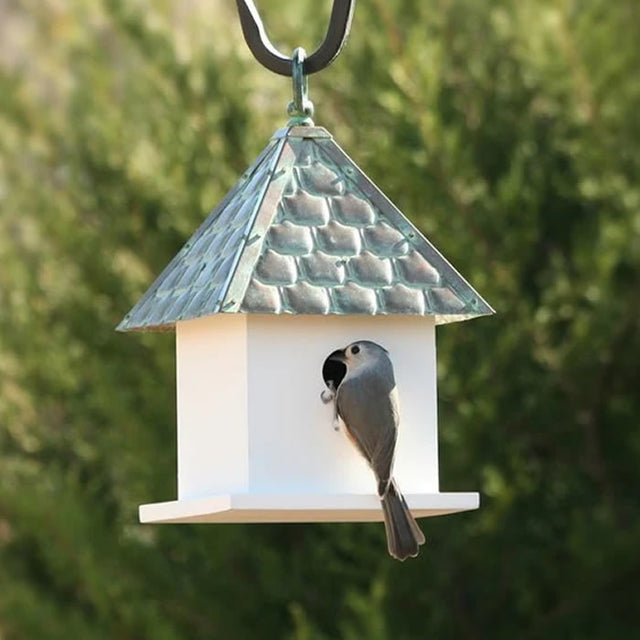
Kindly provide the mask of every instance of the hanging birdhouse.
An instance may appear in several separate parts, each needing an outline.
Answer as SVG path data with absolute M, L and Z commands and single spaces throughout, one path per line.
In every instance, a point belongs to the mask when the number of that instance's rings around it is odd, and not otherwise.
M 438 471 L 435 325 L 491 314 L 493 310 L 339 147 L 327 130 L 314 126 L 303 112 L 293 124 L 277 132 L 264 151 L 198 229 L 117 328 L 123 331 L 175 331 L 177 355 L 177 500 L 140 506 L 141 522 L 381 521 L 383 516 L 372 470 L 349 437 L 331 402 L 323 403 L 320 396 L 340 385 L 346 365 L 329 356 L 360 340 L 379 344 L 392 360 L 399 401 L 399 419 L 393 474 L 416 518 L 478 508 L 478 493 L 440 493 Z

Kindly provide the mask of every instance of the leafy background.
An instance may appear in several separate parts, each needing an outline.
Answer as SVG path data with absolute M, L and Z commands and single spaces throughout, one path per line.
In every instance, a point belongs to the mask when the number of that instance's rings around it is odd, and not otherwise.
M 500 312 L 498 316 L 439 329 L 441 485 L 446 490 L 480 489 L 484 506 L 477 512 L 423 521 L 429 540 L 420 558 L 401 564 L 387 558 L 381 525 L 139 526 L 136 505 L 175 495 L 174 341 L 166 335 L 118 335 L 113 327 L 285 120 L 290 84 L 259 67 L 244 46 L 233 3 L 220 0 L 5 0 L 0 7 L 0 635 L 1 640 L 267 638 L 298 640 L 455 638 L 604 639 L 635 637 L 640 589 L 640 374 L 640 180 L 640 4 L 635 0 L 364 0 L 359 3 L 349 44 L 334 66 L 310 80 L 317 119 Z M 258 4 L 273 39 L 286 51 L 301 44 L 312 50 L 324 35 L 330 2 L 263 0 Z

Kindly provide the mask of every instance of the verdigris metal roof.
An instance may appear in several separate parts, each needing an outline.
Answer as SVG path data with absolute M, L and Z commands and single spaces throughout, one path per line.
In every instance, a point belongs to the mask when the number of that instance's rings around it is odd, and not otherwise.
M 314 314 L 402 314 L 434 316 L 438 324 L 494 313 L 489 305 L 365 175 L 342 150 L 324 128 L 295 125 L 279 131 L 253 165 L 203 223 L 119 325 L 118 330 L 168 330 L 178 321 L 219 313 Z

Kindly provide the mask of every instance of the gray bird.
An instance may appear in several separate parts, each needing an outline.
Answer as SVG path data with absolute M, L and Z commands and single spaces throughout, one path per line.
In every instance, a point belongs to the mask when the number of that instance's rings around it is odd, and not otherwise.
M 375 475 L 383 511 L 389 554 L 400 561 L 417 555 L 425 538 L 392 476 L 399 419 L 398 397 L 392 363 L 386 350 L 375 342 L 360 340 L 340 350 L 334 351 L 327 360 L 342 363 L 344 367 L 331 382 L 337 387 L 335 401 L 338 414 L 344 423 L 347 435 L 354 445 L 366 459 Z

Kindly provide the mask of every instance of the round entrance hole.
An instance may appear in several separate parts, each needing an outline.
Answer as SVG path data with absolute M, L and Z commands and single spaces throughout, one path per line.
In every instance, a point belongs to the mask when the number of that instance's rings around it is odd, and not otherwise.
M 335 391 L 347 373 L 347 369 L 345 364 L 333 358 L 336 355 L 345 353 L 341 350 L 336 350 L 329 355 L 325 360 L 322 369 L 322 376 L 326 386 L 331 390 Z

